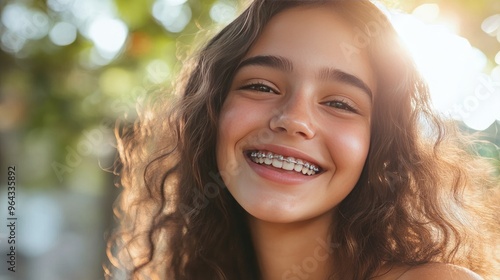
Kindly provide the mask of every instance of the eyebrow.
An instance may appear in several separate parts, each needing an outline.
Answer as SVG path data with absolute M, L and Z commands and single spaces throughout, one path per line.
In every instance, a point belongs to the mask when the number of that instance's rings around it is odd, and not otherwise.
M 319 78 L 326 80 L 332 80 L 347 84 L 358 88 L 362 90 L 372 99 L 373 95 L 371 90 L 365 82 L 356 76 L 334 68 L 324 68 L 319 73 Z
M 364 81 L 356 76 L 335 68 L 322 68 L 319 73 L 319 78 L 325 80 L 331 80 L 339 82 L 353 86 L 358 88 L 362 90 L 372 99 L 373 95 L 371 90 Z M 238 66 L 236 70 L 237 71 L 242 68 L 253 65 L 264 66 L 274 68 L 286 72 L 293 72 L 293 63 L 288 59 L 280 56 L 264 55 L 260 55 L 258 56 L 254 56 L 243 60 Z
M 280 56 L 273 56 L 267 55 L 265 56 L 256 56 L 250 57 L 242 61 L 238 66 L 236 71 L 244 67 L 254 65 L 265 66 L 278 69 L 287 72 L 293 72 L 293 64 L 290 60 Z

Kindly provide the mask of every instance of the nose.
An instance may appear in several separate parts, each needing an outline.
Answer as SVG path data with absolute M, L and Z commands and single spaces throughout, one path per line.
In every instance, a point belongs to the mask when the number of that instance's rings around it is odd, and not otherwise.
M 300 98 L 289 98 L 281 107 L 276 109 L 270 122 L 270 129 L 276 132 L 283 132 L 293 136 L 300 136 L 306 139 L 310 139 L 314 137 L 316 132 L 312 122 L 311 113 L 307 106 L 310 106 L 307 101 Z

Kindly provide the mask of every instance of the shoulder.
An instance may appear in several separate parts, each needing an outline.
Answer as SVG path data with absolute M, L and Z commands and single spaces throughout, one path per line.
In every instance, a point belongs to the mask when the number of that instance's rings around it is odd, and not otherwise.
M 430 263 L 428 264 L 412 267 L 406 270 L 397 280 L 424 280 L 428 279 L 453 280 L 483 280 L 483 278 L 477 274 L 466 268 L 454 265 L 449 264 L 435 263 Z

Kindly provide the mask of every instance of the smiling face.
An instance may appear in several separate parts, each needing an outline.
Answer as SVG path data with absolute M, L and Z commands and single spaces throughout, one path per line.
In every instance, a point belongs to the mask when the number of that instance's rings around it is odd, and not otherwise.
M 366 52 L 362 49 L 359 55 L 346 57 L 341 46 L 347 44 L 355 46 L 353 28 L 329 7 L 300 7 L 287 10 L 273 17 L 246 55 L 237 70 L 220 114 L 217 147 L 217 164 L 228 190 L 242 207 L 255 218 L 270 222 L 289 223 L 315 218 L 328 213 L 346 197 L 358 181 L 368 153 L 370 142 L 370 127 L 373 95 L 376 90 L 376 83 Z

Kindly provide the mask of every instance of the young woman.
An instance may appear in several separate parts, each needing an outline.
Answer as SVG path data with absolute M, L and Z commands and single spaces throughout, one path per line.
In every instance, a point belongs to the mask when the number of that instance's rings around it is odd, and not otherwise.
M 497 187 L 487 162 L 473 155 L 472 144 L 459 135 L 452 125 L 441 120 L 430 111 L 428 91 L 383 13 L 369 1 L 314 0 L 294 1 L 256 0 L 241 15 L 218 34 L 200 51 L 179 90 L 181 96 L 175 101 L 159 95 L 143 112 L 132 130 L 122 126 L 118 129 L 119 169 L 123 191 L 116 207 L 121 226 L 110 240 L 108 254 L 112 263 L 133 279 L 392 279 L 470 279 L 493 278 L 497 275 L 495 258 L 498 248 Z

